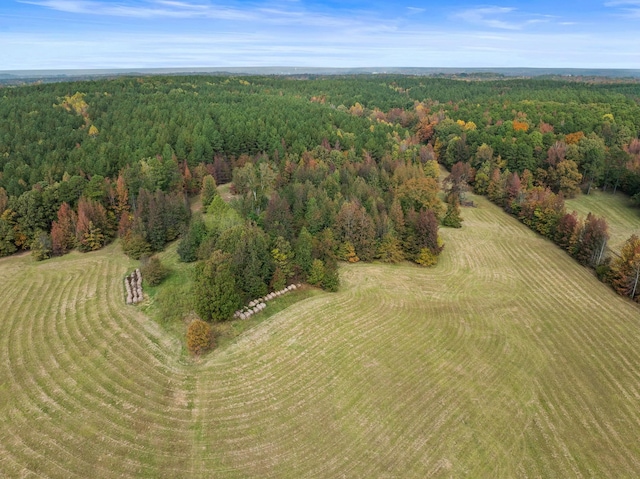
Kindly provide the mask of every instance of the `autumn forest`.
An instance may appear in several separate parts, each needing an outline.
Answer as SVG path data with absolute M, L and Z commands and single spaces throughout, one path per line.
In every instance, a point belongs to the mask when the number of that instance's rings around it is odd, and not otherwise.
M 338 262 L 412 262 L 423 267 L 435 265 L 444 247 L 438 228 L 462 226 L 461 208 L 473 207 L 467 192 L 483 195 L 538 233 L 550 239 L 621 294 L 639 301 L 640 239 L 633 235 L 615 255 L 607 249 L 608 229 L 606 219 L 592 214 L 583 219 L 565 206 L 565 200 L 597 191 L 620 192 L 640 201 L 640 83 L 519 79 L 480 81 L 404 76 L 365 75 L 348 77 L 153 76 L 1 88 L 0 115 L 0 257 L 27 250 L 39 261 L 77 249 L 85 252 L 99 249 L 118 238 L 126 255 L 143 261 L 149 275 L 162 277 L 162 265 L 148 259 L 179 237 L 178 252 L 181 262 L 194 262 L 193 306 L 200 317 L 208 321 L 226 321 L 245 303 L 300 280 L 332 292 L 339 288 Z M 218 186 L 229 184 L 229 198 L 221 198 Z M 201 198 L 200 210 L 191 208 Z

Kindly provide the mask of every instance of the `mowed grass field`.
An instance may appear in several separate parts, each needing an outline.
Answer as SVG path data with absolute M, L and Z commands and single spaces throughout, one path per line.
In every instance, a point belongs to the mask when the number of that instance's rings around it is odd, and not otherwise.
M 581 194 L 575 198 L 566 200 L 566 208 L 568 212 L 575 211 L 584 219 L 591 212 L 596 215 L 606 218 L 609 228 L 610 238 L 608 244 L 611 249 L 617 253 L 621 250 L 623 243 L 633 234 L 640 235 L 640 208 L 634 206 L 629 197 L 622 193 L 613 194 L 596 190 L 587 195 Z
M 141 308 L 124 305 L 122 279 L 132 265 L 114 246 L 85 256 L 78 253 L 38 264 L 26 256 L 0 260 L 0 477 L 106 478 L 139 477 L 267 478 L 592 477 L 631 478 L 640 476 L 640 307 L 616 295 L 560 250 L 481 198 L 474 198 L 479 207 L 464 209 L 465 224 L 461 230 L 442 229 L 445 249 L 437 268 L 359 264 L 342 267 L 342 290 L 304 299 L 247 332 L 236 341 L 195 362 L 182 355 L 180 342 L 143 314 Z

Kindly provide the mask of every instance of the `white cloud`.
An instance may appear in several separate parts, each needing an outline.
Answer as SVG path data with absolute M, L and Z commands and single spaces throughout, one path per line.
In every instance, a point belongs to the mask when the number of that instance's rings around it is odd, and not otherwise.
M 7 46 L 0 53 L 0 64 L 6 69 L 117 68 L 170 67 L 222 67 L 245 66 L 368 67 L 416 66 L 435 67 L 557 67 L 630 68 L 640 64 L 640 54 L 622 35 L 605 37 L 595 34 L 567 34 L 559 32 L 541 34 L 502 30 L 497 33 L 477 33 L 459 30 L 427 29 L 415 27 L 392 32 L 374 32 L 362 30 L 324 32 L 320 29 L 311 29 L 303 36 L 285 29 L 276 31 L 265 30 L 244 33 L 232 32 L 178 34 L 140 33 L 98 33 L 80 38 L 72 33 L 60 35 L 0 33 L 0 44 Z
M 29 29 L 0 33 L 0 65 L 5 69 L 104 68 L 260 66 L 274 65 L 345 67 L 425 66 L 438 67 L 568 67 L 633 68 L 640 63 L 640 52 L 618 26 L 610 29 L 603 25 L 582 29 L 555 17 L 522 12 L 512 7 L 487 7 L 464 10 L 453 16 L 454 22 L 437 23 L 420 21 L 411 13 L 420 13 L 416 6 L 400 10 L 397 18 L 384 18 L 372 12 L 358 11 L 311 10 L 295 0 L 266 1 L 258 0 L 249 7 L 227 0 L 227 7 L 201 0 L 24 0 L 29 3 L 77 15 L 79 28 L 46 32 Z M 193 19 L 193 22 L 173 22 L 175 18 Z M 553 27 L 542 30 L 543 22 Z
M 274 2 L 256 3 L 242 8 L 208 3 L 197 3 L 175 0 L 147 0 L 140 2 L 127 1 L 118 3 L 94 0 L 17 0 L 23 3 L 68 13 L 105 17 L 123 17 L 135 19 L 203 19 L 227 21 L 252 22 L 256 24 L 303 25 L 327 28 L 334 27 L 356 27 L 369 23 L 372 19 L 367 12 L 356 12 L 352 15 L 332 15 L 306 9 L 294 0 L 274 5 Z
M 617 0 L 606 2 L 604 5 L 608 7 L 614 7 L 619 12 L 618 15 L 623 16 L 627 18 L 640 18 L 640 0 Z
M 516 9 L 509 7 L 483 7 L 481 8 L 474 8 L 465 10 L 456 14 L 455 17 L 470 23 L 495 28 L 519 30 L 520 26 L 506 21 L 500 18 L 514 11 Z
M 528 26 L 536 24 L 547 23 L 555 17 L 549 15 L 531 14 L 520 12 L 515 7 L 506 7 L 491 6 L 487 7 L 471 8 L 454 14 L 454 18 L 462 20 L 472 24 L 491 28 L 507 30 L 521 30 Z
M 143 3 L 120 3 L 86 0 L 22 0 L 21 3 L 29 4 L 44 7 L 63 12 L 90 15 L 123 17 L 142 18 L 164 17 L 169 18 L 211 18 L 229 20 L 249 20 L 255 17 L 250 11 L 221 6 L 216 6 L 208 4 L 197 4 L 179 1 L 163 0 L 148 1 Z

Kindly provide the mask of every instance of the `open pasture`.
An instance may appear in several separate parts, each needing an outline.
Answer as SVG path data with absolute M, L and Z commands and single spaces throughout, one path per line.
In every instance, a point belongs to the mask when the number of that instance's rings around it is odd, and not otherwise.
M 629 197 L 622 193 L 613 194 L 596 190 L 587 195 L 581 194 L 575 198 L 566 200 L 566 208 L 568 212 L 575 210 L 582 218 L 586 218 L 589 212 L 602 217 L 606 218 L 609 228 L 610 239 L 608 244 L 611 249 L 617 253 L 621 248 L 625 241 L 633 234 L 640 235 L 640 208 L 634 206 Z
M 317 478 L 534 477 L 638 477 L 640 473 L 640 307 L 616 295 L 559 249 L 481 198 L 473 197 L 479 208 L 464 208 L 465 223 L 461 230 L 442 229 L 446 248 L 436 268 L 358 264 L 343 267 L 341 292 L 314 296 L 293 305 L 245 333 L 236 341 L 195 362 L 182 357 L 179 341 L 124 300 L 123 277 L 133 266 L 115 247 L 83 255 L 76 253 L 39 264 L 24 256 L 0 260 L 0 477 L 124 477 Z

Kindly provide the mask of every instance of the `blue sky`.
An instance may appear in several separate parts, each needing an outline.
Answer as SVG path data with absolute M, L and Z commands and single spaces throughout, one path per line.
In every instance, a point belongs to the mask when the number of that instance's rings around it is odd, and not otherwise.
M 441 1 L 423 0 L 399 0 L 394 2 L 345 0 L 280 0 L 272 1 L 192 0 L 1 0 L 0 5 L 0 70 L 119 68 L 283 66 L 334 67 L 521 67 L 640 68 L 640 0 L 566 1 L 497 1 L 488 3 L 466 0 Z

